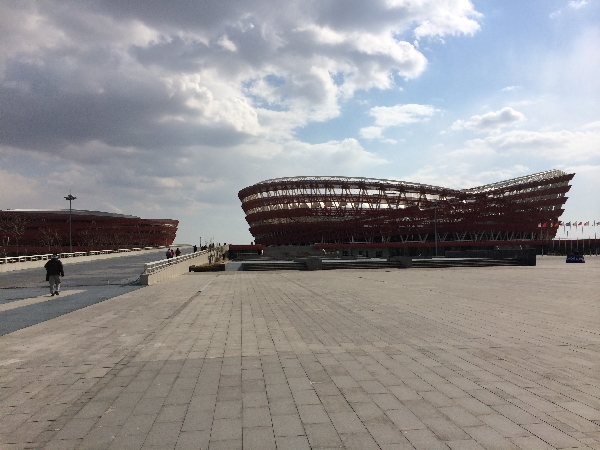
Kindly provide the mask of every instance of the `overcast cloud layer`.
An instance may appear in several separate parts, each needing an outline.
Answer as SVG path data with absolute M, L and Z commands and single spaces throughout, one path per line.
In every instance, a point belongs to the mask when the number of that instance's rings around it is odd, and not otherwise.
M 584 198 L 591 185 L 597 192 L 600 182 L 584 183 L 588 178 L 600 179 L 599 49 L 598 5 L 591 2 L 537 2 L 535 10 L 520 11 L 519 2 L 506 2 L 504 9 L 490 10 L 467 0 L 345 0 L 280 2 L 269 0 L 138 1 L 4 0 L 0 10 L 0 208 L 65 207 L 63 197 L 72 189 L 78 208 L 122 212 L 148 217 L 172 217 L 182 220 L 178 241 L 194 243 L 201 236 L 221 241 L 251 241 L 236 194 L 243 187 L 268 178 L 297 175 L 340 175 L 390 177 L 462 188 L 552 168 L 580 167 L 585 189 L 570 204 L 584 220 L 600 219 L 600 203 Z M 517 14 L 535 17 L 534 35 L 516 35 L 503 27 L 517 19 Z M 559 35 L 560 46 L 545 42 Z

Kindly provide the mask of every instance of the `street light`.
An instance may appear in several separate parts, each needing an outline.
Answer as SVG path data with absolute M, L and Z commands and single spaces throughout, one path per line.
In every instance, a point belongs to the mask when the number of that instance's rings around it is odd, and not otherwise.
M 437 224 L 437 210 L 438 204 L 437 202 L 433 202 L 434 212 L 434 230 L 435 250 L 435 256 L 438 257 L 438 253 Z
M 65 199 L 69 201 L 69 213 L 70 211 L 69 220 L 69 235 L 70 249 L 70 253 L 72 253 L 72 201 L 76 199 L 76 197 L 72 196 L 71 192 L 68 196 L 64 197 Z

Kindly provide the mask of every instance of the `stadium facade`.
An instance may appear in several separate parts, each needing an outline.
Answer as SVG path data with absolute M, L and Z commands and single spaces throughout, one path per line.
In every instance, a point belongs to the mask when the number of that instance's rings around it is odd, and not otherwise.
M 344 248 L 353 247 L 438 249 L 461 249 L 467 247 L 484 249 L 515 246 L 534 246 L 549 241 L 555 236 L 573 175 L 557 169 L 468 189 L 453 189 L 403 181 L 327 176 L 279 178 L 261 182 L 241 190 L 238 195 L 256 243 L 266 245 L 317 245 L 322 248 Z
M 143 219 L 135 216 L 96 211 L 72 210 L 72 235 L 73 251 L 85 251 L 122 248 L 149 247 L 172 244 L 177 233 L 178 220 L 168 219 Z M 29 253 L 27 254 L 55 252 L 60 253 L 69 251 L 69 210 L 0 210 L 0 235 L 3 254 Z

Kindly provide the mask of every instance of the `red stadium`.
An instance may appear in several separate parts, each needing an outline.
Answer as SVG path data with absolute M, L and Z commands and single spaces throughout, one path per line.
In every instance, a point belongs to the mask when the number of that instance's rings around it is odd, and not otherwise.
M 142 219 L 135 216 L 95 211 L 72 210 L 72 239 L 73 251 L 84 251 L 155 246 L 172 244 L 176 236 L 178 221 L 169 219 Z M 0 223 L 1 251 L 6 254 L 62 253 L 70 251 L 69 230 L 69 209 L 49 211 L 45 210 L 8 210 L 0 211 Z
M 555 237 L 570 181 L 575 176 L 559 170 L 552 170 L 470 189 L 453 189 L 400 181 L 363 178 L 333 177 L 296 177 L 267 180 L 241 190 L 238 195 L 256 243 L 266 245 L 317 245 L 321 248 L 346 248 L 350 246 L 360 246 L 376 248 L 438 248 L 445 249 L 470 247 L 487 248 L 542 245 Z

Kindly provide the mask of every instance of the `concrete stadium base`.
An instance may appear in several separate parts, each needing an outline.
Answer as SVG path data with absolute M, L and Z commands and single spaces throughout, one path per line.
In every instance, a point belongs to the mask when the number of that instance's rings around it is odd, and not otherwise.
M 461 449 L 600 448 L 600 337 L 598 333 L 600 258 L 589 257 L 586 264 L 565 264 L 564 258 L 543 257 L 536 266 L 436 269 L 193 273 L 146 287 L 0 337 L 0 448 L 189 449 L 294 449 L 329 448 L 366 449 Z

